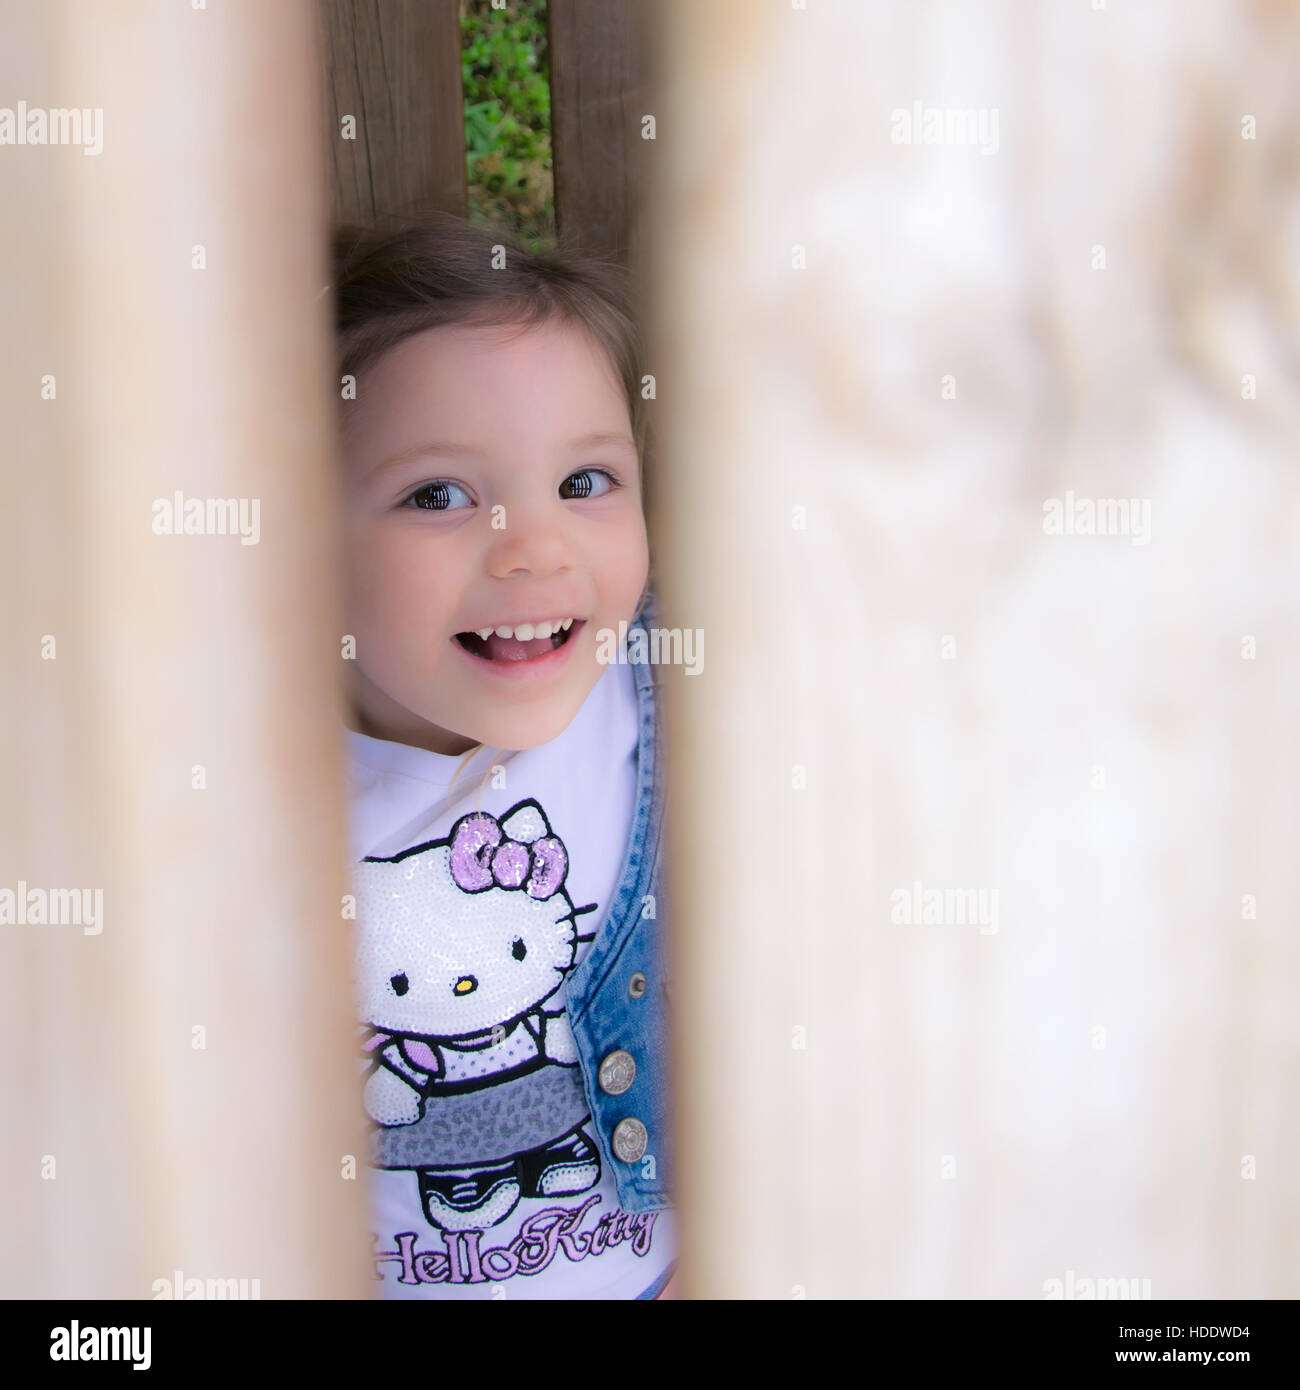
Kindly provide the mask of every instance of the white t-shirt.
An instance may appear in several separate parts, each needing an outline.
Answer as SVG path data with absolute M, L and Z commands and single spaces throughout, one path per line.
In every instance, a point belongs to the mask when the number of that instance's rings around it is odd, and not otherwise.
M 676 1254 L 672 1211 L 624 1214 L 594 1136 L 564 1002 L 564 981 L 606 919 L 627 849 L 635 800 L 638 710 L 632 665 L 610 665 L 564 733 L 536 749 L 506 752 L 483 747 L 456 773 L 463 760 L 346 731 L 352 787 L 351 833 L 358 911 L 356 952 L 365 1099 L 371 1130 L 371 1228 L 379 1293 L 393 1298 L 639 1298 L 663 1277 Z

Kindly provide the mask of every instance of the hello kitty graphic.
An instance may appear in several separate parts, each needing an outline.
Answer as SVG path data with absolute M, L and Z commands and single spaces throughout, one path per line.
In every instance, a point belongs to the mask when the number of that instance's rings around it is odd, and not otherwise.
M 523 1197 L 575 1194 L 595 1186 L 601 1173 L 598 1150 L 582 1127 L 590 1118 L 574 1039 L 565 1013 L 562 986 L 577 957 L 579 916 L 596 910 L 596 903 L 576 909 L 565 886 L 569 857 L 538 802 L 530 797 L 498 819 L 481 811 L 460 817 L 447 836 L 387 858 L 366 857 L 354 870 L 358 928 L 357 977 L 366 1055 L 364 1106 L 373 1122 L 371 1162 L 377 1167 L 415 1171 L 423 1211 L 433 1227 L 452 1231 L 486 1227 L 504 1220 Z

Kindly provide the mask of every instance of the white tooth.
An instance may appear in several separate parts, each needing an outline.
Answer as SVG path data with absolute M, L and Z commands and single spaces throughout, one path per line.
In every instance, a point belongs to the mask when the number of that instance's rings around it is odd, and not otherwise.
M 487 638 L 493 634 L 494 629 L 490 627 L 476 630 L 479 637 L 486 641 Z
M 564 620 L 561 625 L 562 628 L 567 631 L 571 626 L 574 620 L 571 617 Z
M 534 635 L 538 638 L 549 638 L 553 631 L 558 631 L 559 627 L 558 622 L 553 630 L 552 623 L 547 621 L 543 621 L 536 626 Z
M 507 625 L 497 626 L 495 630 L 497 636 L 508 638 L 513 635 L 513 629 Z
M 534 635 L 534 628 L 532 624 L 525 623 L 515 627 L 514 632 L 514 636 L 516 640 L 524 641 L 531 640 Z

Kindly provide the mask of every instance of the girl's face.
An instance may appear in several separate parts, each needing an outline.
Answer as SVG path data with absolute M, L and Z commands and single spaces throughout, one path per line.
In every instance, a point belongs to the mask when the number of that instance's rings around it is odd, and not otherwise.
M 596 658 L 597 633 L 633 619 L 648 576 L 649 555 L 634 442 L 626 402 L 609 361 L 584 331 L 563 321 L 549 321 L 531 328 L 440 327 L 407 338 L 361 375 L 343 434 L 347 631 L 356 637 L 356 658 L 350 665 L 356 726 L 372 736 L 452 755 L 479 744 L 522 750 L 552 740 L 567 727 L 605 669 Z M 493 645 L 499 660 L 486 660 L 484 644 L 472 637 L 469 651 L 456 634 L 575 618 L 558 649 L 548 640 Z

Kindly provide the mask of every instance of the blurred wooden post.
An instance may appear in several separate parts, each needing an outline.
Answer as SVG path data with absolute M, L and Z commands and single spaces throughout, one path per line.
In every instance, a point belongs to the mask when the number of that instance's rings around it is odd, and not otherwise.
M 658 0 L 550 0 L 547 7 L 551 76 L 552 122 L 556 215 L 559 233 L 594 252 L 607 253 L 635 266 L 639 264 L 645 180 L 656 143 L 643 137 L 643 117 L 653 116 L 651 27 L 659 17 Z
M 466 209 L 465 135 L 457 0 L 383 0 L 362 4 L 355 0 L 318 0 L 325 38 L 326 74 L 332 105 L 326 126 L 333 165 L 334 213 L 336 220 L 370 222 L 381 216 L 431 206 L 463 216 Z M 346 135 L 341 125 L 350 116 L 356 128 Z
M 339 906 L 348 886 L 341 785 L 340 640 L 324 232 L 326 213 L 314 7 L 306 0 L 189 5 L 7 2 L 0 6 L 0 91 L 34 105 L 99 110 L 103 147 L 7 146 L 0 151 L 0 196 L 4 203 L 0 328 L 6 494 L 0 555 L 6 672 L 0 886 L 15 901 L 63 901 L 64 925 L 0 924 L 0 1184 L 4 1192 L 0 1288 L 6 1297 L 154 1297 L 175 1278 L 256 1281 L 260 1298 L 366 1295 L 370 1289 L 359 1166 L 349 928 Z M 184 502 L 234 499 L 240 534 L 158 534 L 179 493 Z M 68 924 L 71 901 L 103 909 L 96 923 Z
M 673 756 L 669 826 L 682 1134 L 680 1182 L 688 1296 L 1026 1298 L 1108 1296 L 1257 1298 L 1300 1297 L 1300 1010 L 1300 797 L 1300 603 L 1295 210 L 1300 199 L 1290 75 L 1300 57 L 1297 5 L 1046 6 L 672 0 L 659 129 L 654 231 L 663 622 L 707 637 L 703 674 L 668 671 Z M 1140 71 L 1145 116 L 1106 99 Z

